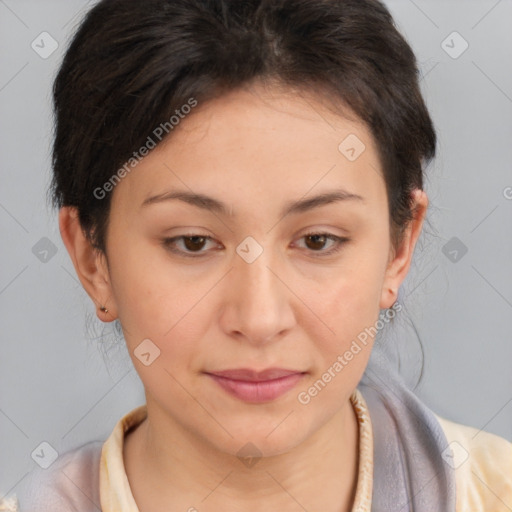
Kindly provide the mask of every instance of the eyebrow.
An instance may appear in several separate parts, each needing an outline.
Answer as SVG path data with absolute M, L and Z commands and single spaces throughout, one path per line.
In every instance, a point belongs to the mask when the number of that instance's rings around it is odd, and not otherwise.
M 175 190 L 149 197 L 142 202 L 141 209 L 153 204 L 174 200 L 179 200 L 200 208 L 223 215 L 233 215 L 224 203 L 212 197 L 203 194 L 184 191 Z M 307 199 L 301 199 L 297 201 L 290 201 L 284 206 L 281 212 L 281 217 L 291 214 L 296 214 L 306 212 L 318 207 L 337 202 L 351 200 L 365 202 L 364 198 L 361 196 L 342 189 L 325 192 Z

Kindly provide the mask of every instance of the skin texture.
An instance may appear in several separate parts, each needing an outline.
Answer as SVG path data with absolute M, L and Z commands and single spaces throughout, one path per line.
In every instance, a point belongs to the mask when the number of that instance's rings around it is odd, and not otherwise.
M 114 189 L 107 238 L 107 257 L 93 249 L 82 233 L 73 208 L 62 208 L 59 215 L 61 234 L 83 286 L 98 308 L 105 305 L 109 313 L 97 312 L 102 321 L 120 320 L 134 365 L 145 387 L 149 418 L 127 436 L 123 454 L 131 489 L 141 512 L 172 510 L 226 511 L 301 510 L 345 511 L 351 508 L 357 481 L 357 422 L 349 398 L 364 372 L 373 345 L 369 343 L 305 406 L 296 397 L 319 379 L 365 328 L 374 325 L 381 309 L 391 307 L 407 274 L 428 204 L 426 193 L 417 189 L 414 194 L 417 210 L 400 246 L 395 251 L 391 244 L 386 190 L 376 147 L 368 128 L 334 113 L 310 93 L 252 85 L 199 106 L 172 132 L 172 136 L 151 151 Z M 239 368 L 265 369 L 273 366 L 307 372 L 295 388 L 275 400 L 258 404 L 245 402 L 226 393 L 203 372 Z M 227 204 L 228 215 L 214 213 L 175 199 L 141 207 L 144 199 L 173 189 L 206 194 Z M 334 202 L 302 213 L 280 216 L 285 203 L 341 188 L 364 198 Z M 162 239 L 194 234 L 213 238 L 202 243 L 176 240 L 174 249 L 203 252 L 199 258 L 180 256 L 162 245 Z M 138 345 L 148 337 L 162 351 L 148 367 L 133 354 Z M 365 144 L 365 150 L 352 162 L 337 147 L 351 133 Z M 235 251 L 249 235 L 264 251 L 250 264 Z M 349 238 L 337 253 L 323 257 L 337 242 L 307 239 L 306 234 L 327 232 Z M 253 467 L 246 467 L 236 455 L 248 441 L 263 455 Z

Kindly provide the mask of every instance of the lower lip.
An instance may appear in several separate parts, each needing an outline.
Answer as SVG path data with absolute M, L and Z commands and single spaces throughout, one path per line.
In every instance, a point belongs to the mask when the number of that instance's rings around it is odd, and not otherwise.
M 303 373 L 298 373 L 275 379 L 265 381 L 255 382 L 236 380 L 218 376 L 211 374 L 207 374 L 214 380 L 226 391 L 232 395 L 246 402 L 259 403 L 268 402 L 276 399 L 292 389 L 303 377 Z

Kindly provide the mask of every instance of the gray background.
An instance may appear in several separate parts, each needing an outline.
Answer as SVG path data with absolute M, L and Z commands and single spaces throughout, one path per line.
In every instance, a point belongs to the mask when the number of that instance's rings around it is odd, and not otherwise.
M 414 384 L 417 376 L 419 348 L 413 324 L 419 333 L 425 352 L 425 374 L 416 391 L 435 412 L 454 421 L 490 431 L 512 440 L 512 264 L 512 29 L 512 1 L 396 0 L 387 2 L 399 26 L 412 45 L 422 68 L 422 87 L 439 135 L 438 156 L 427 172 L 426 189 L 432 205 L 411 272 L 400 292 L 400 301 L 407 305 L 410 322 L 397 322 L 396 352 L 401 354 L 406 377 Z M 14 494 L 36 464 L 30 454 L 45 440 L 60 453 L 93 439 L 105 439 L 121 416 L 144 401 L 143 387 L 112 324 L 102 325 L 96 318 L 92 304 L 80 285 L 59 234 L 56 213 L 48 209 L 45 196 L 50 174 L 50 150 L 52 129 L 50 103 L 51 83 L 70 35 L 89 3 L 76 0 L 0 0 L 0 102 L 2 125 L 1 154 L 0 221 L 2 239 L 0 269 L 1 351 L 0 364 L 0 497 Z M 43 59 L 30 45 L 45 30 L 59 43 L 57 51 Z M 459 56 L 466 40 L 470 47 Z

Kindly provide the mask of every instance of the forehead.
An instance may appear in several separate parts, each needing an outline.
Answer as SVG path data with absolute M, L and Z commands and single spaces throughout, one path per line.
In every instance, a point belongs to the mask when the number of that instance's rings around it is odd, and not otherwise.
M 260 150 L 267 148 L 275 154 L 280 153 L 291 159 L 294 154 L 297 159 L 317 156 L 320 151 L 337 158 L 339 153 L 339 143 L 349 134 L 357 135 L 367 146 L 374 146 L 373 138 L 367 128 L 348 107 L 342 106 L 351 119 L 334 110 L 323 96 L 315 96 L 312 92 L 288 89 L 282 87 L 254 84 L 247 87 L 235 90 L 218 98 L 199 105 L 194 110 L 155 152 L 163 150 L 171 144 L 175 153 L 187 151 L 190 146 L 195 145 L 209 149 L 212 155 L 230 148 L 237 154 L 242 144 L 248 158 L 250 154 L 246 151 L 256 151 L 258 159 L 264 159 L 266 152 Z M 300 144 L 307 141 L 305 145 Z
M 163 142 L 150 152 L 116 188 L 114 196 L 123 196 L 131 205 L 142 204 L 149 195 L 165 192 L 174 187 L 201 193 L 211 191 L 230 192 L 228 201 L 232 203 L 243 196 L 250 200 L 256 196 L 282 202 L 284 193 L 292 198 L 303 196 L 310 190 L 341 186 L 355 193 L 365 190 L 365 195 L 378 195 L 385 187 L 373 137 L 367 127 L 353 115 L 350 120 L 332 110 L 311 93 L 258 86 L 236 90 L 203 104 L 198 104 L 180 123 Z

